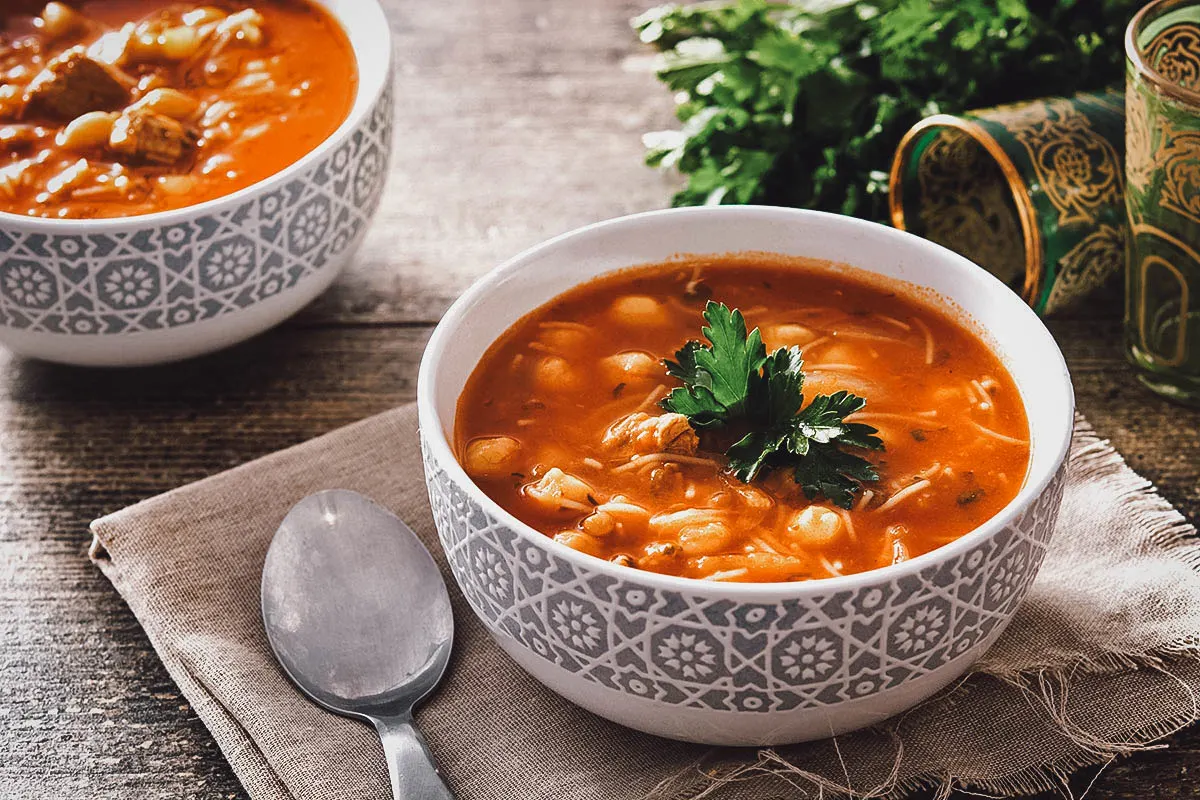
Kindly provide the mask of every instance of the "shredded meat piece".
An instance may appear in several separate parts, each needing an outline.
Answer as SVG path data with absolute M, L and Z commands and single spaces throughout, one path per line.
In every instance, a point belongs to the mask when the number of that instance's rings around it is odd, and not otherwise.
M 137 109 L 129 109 L 114 124 L 109 143 L 110 150 L 139 162 L 161 165 L 173 165 L 194 151 L 198 137 L 195 132 L 178 121 L 164 115 Z
M 83 47 L 75 47 L 68 50 L 52 60 L 30 83 L 25 94 L 25 103 L 29 111 L 64 120 L 71 120 L 87 112 L 118 109 L 129 101 L 129 89 L 112 69 L 89 57 Z
M 654 416 L 641 412 L 635 412 L 615 422 L 605 432 L 602 443 L 605 449 L 643 454 L 663 452 L 691 455 L 695 453 L 699 444 L 698 437 L 683 414 L 670 413 Z

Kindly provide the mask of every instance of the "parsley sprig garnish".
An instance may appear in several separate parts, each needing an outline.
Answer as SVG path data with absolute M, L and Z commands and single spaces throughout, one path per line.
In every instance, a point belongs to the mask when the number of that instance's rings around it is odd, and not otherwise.
M 726 452 L 731 473 L 746 483 L 772 469 L 792 469 L 796 481 L 810 498 L 821 495 L 842 508 L 850 508 L 863 483 L 879 479 L 876 469 L 865 458 L 844 449 L 883 450 L 883 444 L 875 428 L 861 423 L 845 422 L 846 417 L 864 408 L 866 400 L 844 391 L 816 395 L 805 406 L 803 360 L 799 347 L 781 348 L 769 355 L 757 328 L 748 333 L 742 312 L 709 300 L 702 316 L 708 324 L 702 331 L 708 345 L 692 339 L 675 354 L 676 361 L 665 360 L 668 374 L 684 382 L 659 403 L 666 410 L 685 415 L 697 431 L 727 429 L 745 433 Z

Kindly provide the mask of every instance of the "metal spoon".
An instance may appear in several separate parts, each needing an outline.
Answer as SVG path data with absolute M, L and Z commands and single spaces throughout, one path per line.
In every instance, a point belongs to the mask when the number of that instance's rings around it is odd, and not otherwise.
M 277 530 L 268 551 L 262 577 L 262 614 L 268 641 L 285 672 L 306 695 L 328 710 L 373 723 L 381 738 L 387 758 L 395 800 L 454 800 L 439 773 L 427 743 L 413 723 L 412 709 L 436 687 L 447 665 L 453 638 L 453 618 L 445 584 L 430 554 L 403 521 L 356 492 L 332 489 L 311 495 L 294 506 Z

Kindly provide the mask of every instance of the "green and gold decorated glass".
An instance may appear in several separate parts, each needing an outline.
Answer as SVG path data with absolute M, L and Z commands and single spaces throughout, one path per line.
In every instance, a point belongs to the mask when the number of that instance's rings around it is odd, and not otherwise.
M 1156 0 L 1139 12 L 1129 26 L 1126 39 L 1127 73 L 1127 209 L 1131 234 L 1127 249 L 1126 348 L 1142 382 L 1160 394 L 1187 403 L 1200 405 L 1200 0 Z
M 909 131 L 899 145 L 890 174 L 890 207 L 893 225 L 947 246 L 987 269 L 1016 290 L 1039 314 L 1050 315 L 1071 307 L 1120 274 L 1124 263 L 1124 103 L 1120 92 L 1107 91 L 1066 98 L 1052 98 L 970 112 L 960 116 L 938 115 L 926 118 Z

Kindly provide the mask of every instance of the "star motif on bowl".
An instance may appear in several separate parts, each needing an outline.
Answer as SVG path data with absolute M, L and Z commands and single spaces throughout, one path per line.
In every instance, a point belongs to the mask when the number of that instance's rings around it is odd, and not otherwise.
M 562 640 L 581 650 L 594 650 L 600 643 L 601 630 L 597 616 L 588 608 L 580 603 L 564 599 L 555 604 L 551 612 L 551 619 L 554 629 Z
M 999 603 L 1011 596 L 1017 588 L 1027 571 L 1026 566 L 1026 556 L 1024 551 L 1017 551 L 1008 555 L 995 573 L 988 590 L 990 598 L 993 602 Z
M 378 150 L 372 148 L 362 156 L 355 175 L 355 197 L 360 201 L 366 198 L 373 189 L 381 167 L 381 158 Z
M 827 638 L 813 634 L 802 636 L 797 640 L 793 640 L 784 648 L 780 658 L 780 665 L 783 673 L 792 679 L 810 681 L 825 677 L 834 667 L 837 660 L 837 654 L 834 642 Z
M 152 271 L 143 263 L 125 263 L 110 271 L 103 282 L 103 288 L 112 306 L 131 308 L 143 305 L 152 298 L 156 290 L 156 284 Z
M 917 609 L 903 619 L 893 637 L 893 641 L 899 651 L 907 655 L 923 652 L 928 649 L 939 640 L 944 632 L 945 614 L 941 609 L 930 605 L 925 605 Z
M 291 237 L 295 250 L 300 253 L 307 252 L 319 244 L 325 236 L 330 224 L 330 211 L 327 203 L 317 202 L 310 202 L 301 208 L 297 213 L 291 225 Z
M 660 641 L 657 652 L 662 664 L 687 678 L 695 679 L 709 677 L 714 673 L 717 660 L 715 651 L 710 643 L 691 632 L 680 631 L 672 633 Z
M 474 561 L 474 567 L 483 580 L 487 593 L 495 600 L 504 601 L 508 599 L 510 587 L 510 583 L 506 569 L 499 558 L 493 551 L 486 549 L 480 549 L 475 552 Z
M 244 281 L 254 264 L 254 245 L 250 240 L 240 237 L 213 245 L 204 255 L 202 267 L 207 284 L 218 289 L 228 288 L 239 284 Z
M 19 305 L 31 308 L 46 308 L 52 303 L 55 294 L 52 276 L 42 268 L 30 263 L 16 263 L 7 270 L 4 277 L 4 286 L 7 292 Z

